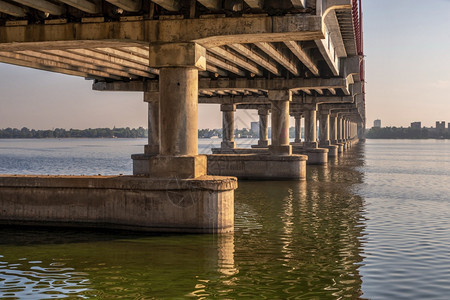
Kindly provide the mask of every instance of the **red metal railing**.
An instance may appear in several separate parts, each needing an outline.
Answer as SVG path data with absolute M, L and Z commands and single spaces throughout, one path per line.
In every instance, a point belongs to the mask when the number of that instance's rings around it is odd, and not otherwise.
M 361 4 L 362 0 L 352 0 L 352 2 L 353 8 L 352 6 L 353 20 L 356 40 L 357 52 L 360 58 L 360 74 L 361 80 L 363 83 L 363 93 L 364 91 L 364 81 L 365 77 L 364 68 L 364 62 L 363 39 L 363 17 L 362 8 Z

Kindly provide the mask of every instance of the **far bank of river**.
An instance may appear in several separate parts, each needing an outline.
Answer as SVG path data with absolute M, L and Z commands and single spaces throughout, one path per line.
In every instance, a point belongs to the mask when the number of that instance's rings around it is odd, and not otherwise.
M 145 235 L 111 231 L 103 232 L 77 230 L 0 227 L 0 299 L 44 299 L 68 297 L 100 298 L 107 299 L 179 298 L 286 299 L 292 298 L 317 299 L 446 299 L 450 293 L 450 221 L 450 140 L 375 140 L 371 139 L 353 148 L 327 166 L 308 166 L 306 182 L 286 181 L 271 182 L 241 181 L 235 195 L 235 232 L 228 235 Z M 28 139 L 24 140 L 0 140 L 0 173 L 35 174 L 131 174 L 131 153 L 141 153 L 147 139 Z M 199 153 L 207 153 L 210 148 L 220 145 L 221 139 L 199 139 Z M 257 141 L 250 139 L 237 139 L 238 145 L 247 147 Z

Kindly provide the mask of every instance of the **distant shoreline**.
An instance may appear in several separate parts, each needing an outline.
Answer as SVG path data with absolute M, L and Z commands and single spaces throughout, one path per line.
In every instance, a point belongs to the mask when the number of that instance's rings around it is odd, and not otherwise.
M 12 128 L 0 129 L 0 139 L 34 139 L 53 138 L 57 139 L 66 138 L 143 138 L 147 137 L 147 130 L 142 127 L 136 128 L 128 128 L 130 127 L 122 128 L 102 128 L 74 129 L 65 130 L 67 129 L 58 128 L 51 130 L 40 130 L 30 129 L 23 127 L 22 129 Z
M 366 138 L 369 139 L 426 139 L 450 139 L 450 130 L 447 128 L 414 128 L 410 127 L 406 128 L 400 127 L 382 127 L 384 128 L 373 127 L 366 132 Z

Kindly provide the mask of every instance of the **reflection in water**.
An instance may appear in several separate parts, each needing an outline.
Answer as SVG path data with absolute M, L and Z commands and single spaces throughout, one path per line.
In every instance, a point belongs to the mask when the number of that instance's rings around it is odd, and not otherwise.
M 362 182 L 363 177 L 360 171 L 362 160 L 358 151 L 351 151 L 346 153 L 336 165 L 308 167 L 308 182 L 241 182 L 235 198 L 235 233 L 220 235 L 146 235 L 115 232 L 96 232 L 68 230 L 4 228 L 0 229 L 0 295 L 2 299 L 28 298 L 32 297 L 41 299 L 71 297 L 115 299 L 179 298 L 188 297 L 203 299 L 219 298 L 316 299 L 361 298 L 361 277 L 358 271 L 362 261 L 362 247 L 365 222 L 363 215 L 363 199 L 353 193 L 354 185 Z
M 363 199 L 353 193 L 351 181 L 358 183 L 361 179 L 361 174 L 357 169 L 357 161 L 352 164 L 343 165 L 339 168 L 327 167 L 309 167 L 307 182 L 272 182 L 265 184 L 258 182 L 241 182 L 237 193 L 236 218 L 247 215 L 246 211 L 249 207 L 254 217 L 262 227 L 247 234 L 241 234 L 247 229 L 240 222 L 236 229 L 236 260 L 240 270 L 240 279 L 241 291 L 239 295 L 256 298 L 262 294 L 270 298 L 293 298 L 297 297 L 312 298 L 339 298 L 344 297 L 357 298 L 361 296 L 361 287 L 362 279 L 359 273 L 359 267 L 362 261 L 362 240 L 365 220 L 362 216 L 363 206 Z
M 81 232 L 58 230 L 45 230 L 31 231 L 23 229 L 24 235 L 28 237 L 33 236 L 38 243 L 19 244 L 10 240 L 2 240 L 0 263 L 0 295 L 2 299 L 13 298 L 22 298 L 44 299 L 75 295 L 88 298 L 141 298 L 147 296 L 160 298 L 189 296 L 202 297 L 213 295 L 217 291 L 209 291 L 209 284 L 214 287 L 232 285 L 232 277 L 238 273 L 234 261 L 234 234 L 217 236 L 205 235 L 164 235 L 150 236 L 106 233 L 106 237 Z M 74 243 L 69 242 L 66 235 L 73 236 L 79 240 Z M 46 239 L 48 243 L 38 242 L 39 237 Z M 11 228 L 0 231 L 15 231 Z

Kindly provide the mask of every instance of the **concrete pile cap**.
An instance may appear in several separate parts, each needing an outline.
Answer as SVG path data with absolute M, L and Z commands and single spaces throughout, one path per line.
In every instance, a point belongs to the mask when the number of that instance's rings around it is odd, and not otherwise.
M 234 177 L 210 176 L 204 176 L 192 179 L 179 179 L 175 178 L 169 179 L 150 179 L 146 177 L 130 176 L 89 176 L 43 175 L 0 175 L 0 188 L 5 187 L 14 187 L 21 188 L 25 187 L 44 188 L 60 188 L 101 189 L 143 190 L 165 190 L 169 189 L 184 190 L 198 189 L 220 191 L 232 190 L 237 188 L 237 179 Z

